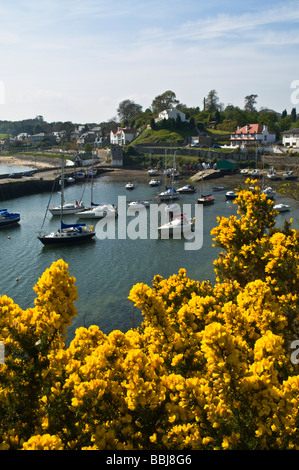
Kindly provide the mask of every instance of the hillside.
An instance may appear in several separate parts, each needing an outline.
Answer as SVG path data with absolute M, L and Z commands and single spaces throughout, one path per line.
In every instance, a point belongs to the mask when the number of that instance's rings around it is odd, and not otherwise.
M 154 130 L 148 128 L 141 132 L 141 133 L 132 143 L 132 145 L 137 145 L 160 144 L 173 144 L 178 145 L 183 144 L 186 138 L 187 133 L 183 131 L 170 131 L 166 129 Z M 188 134 L 190 135 L 190 131 Z

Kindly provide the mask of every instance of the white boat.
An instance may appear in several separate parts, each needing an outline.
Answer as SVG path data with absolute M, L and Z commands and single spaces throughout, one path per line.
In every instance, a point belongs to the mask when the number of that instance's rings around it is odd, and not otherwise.
M 229 191 L 227 191 L 226 194 L 226 199 L 231 200 L 235 199 L 237 196 L 236 192 L 231 190 Z
M 81 212 L 77 213 L 79 219 L 101 219 L 105 217 L 113 216 L 117 216 L 117 207 L 113 204 L 106 204 L 102 204 L 92 205 L 92 207 Z
M 92 169 L 87 170 L 86 172 L 86 176 L 88 176 L 88 177 L 92 176 L 92 177 L 97 175 L 97 169 L 92 168 Z
M 155 179 L 151 179 L 149 183 L 150 186 L 153 187 L 159 186 L 160 183 L 159 180 Z
M 80 201 L 78 204 L 77 200 L 75 203 L 64 203 L 61 210 L 61 205 L 56 206 L 52 206 L 49 210 L 50 212 L 53 216 L 62 214 L 64 215 L 73 214 L 77 214 L 77 212 L 84 211 L 85 207 L 84 202 Z
M 85 172 L 81 171 L 77 172 L 74 175 L 75 180 L 84 180 L 86 176 Z
M 63 213 L 61 208 L 60 227 L 57 230 L 50 233 L 46 233 L 42 231 L 42 226 L 38 239 L 45 245 L 55 246 L 60 245 L 72 245 L 82 243 L 87 241 L 91 239 L 95 236 L 95 232 L 92 226 L 87 227 L 85 224 L 65 224 L 62 219 Z M 64 155 L 62 155 L 62 173 L 61 202 L 61 206 L 59 207 L 63 208 L 64 192 Z M 48 207 L 46 211 L 47 214 Z M 45 215 L 44 222 L 46 218 Z
M 259 169 L 256 169 L 252 170 L 250 174 L 252 175 L 250 176 L 259 176 L 260 172 Z
M 9 226 L 16 225 L 20 220 L 20 214 L 7 211 L 7 209 L 0 209 L 0 228 L 4 228 Z
M 134 188 L 134 183 L 130 182 L 129 182 L 125 185 L 125 189 L 129 190 L 133 190 Z
M 272 168 L 270 168 L 267 174 L 267 177 L 271 180 L 275 180 L 277 178 L 277 174 L 276 171 Z
M 174 200 L 179 198 L 179 195 L 174 188 L 171 187 L 162 192 L 158 195 L 158 199 L 161 201 L 169 201 Z
M 285 204 L 281 204 L 283 203 L 279 204 L 278 204 L 273 207 L 273 209 L 279 212 L 284 212 L 290 210 L 290 206 Z
M 159 172 L 157 168 L 152 168 L 154 169 L 149 169 L 148 172 L 149 175 L 152 176 L 156 176 L 158 173 Z
M 242 169 L 240 172 L 241 174 L 246 176 L 247 174 L 248 176 L 249 171 L 248 167 L 247 169 Z
M 197 199 L 197 203 L 199 204 L 206 205 L 210 205 L 214 203 L 215 201 L 214 197 L 211 195 L 202 195 L 201 197 Z
M 266 193 L 267 198 L 271 199 L 275 199 L 276 191 L 271 188 L 272 187 L 268 187 L 266 188 L 262 191 L 265 195 Z
M 287 172 L 282 174 L 284 175 L 282 175 L 284 179 L 290 180 L 297 179 L 297 176 L 295 176 L 293 171 L 291 170 L 287 171 L 285 171 Z
M 193 193 L 197 190 L 196 189 L 193 185 L 187 184 L 182 187 L 177 189 L 177 192 L 184 194 Z
M 149 201 L 133 201 L 128 204 L 128 207 L 134 209 L 138 209 L 144 207 L 149 207 L 150 204 Z
M 189 233 L 193 230 L 195 219 L 189 220 L 184 214 L 180 214 L 180 215 L 175 217 L 173 220 L 158 227 L 158 230 L 159 234 L 165 233 L 169 235 L 181 234 L 184 233 L 184 234 Z

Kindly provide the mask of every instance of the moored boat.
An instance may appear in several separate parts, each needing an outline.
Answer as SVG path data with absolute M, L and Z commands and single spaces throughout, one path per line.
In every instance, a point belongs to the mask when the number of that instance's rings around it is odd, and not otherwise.
M 95 236 L 95 232 L 93 231 L 93 227 L 89 226 L 88 228 L 85 224 L 65 224 L 61 221 L 61 227 L 56 231 L 54 231 L 48 234 L 39 234 L 38 239 L 45 245 L 69 245 L 76 244 L 88 241 Z
M 287 171 L 282 175 L 284 179 L 288 180 L 292 180 L 297 179 L 297 176 L 295 175 L 293 170 L 288 170 L 290 171 Z
M 72 245 L 80 243 L 85 242 L 91 239 L 95 236 L 95 232 L 92 226 L 87 227 L 85 224 L 65 224 L 62 219 L 63 214 L 64 196 L 64 155 L 62 155 L 62 175 L 61 179 L 62 183 L 61 190 L 60 220 L 60 227 L 55 231 L 49 233 L 44 233 L 41 228 L 38 238 L 44 245 Z M 48 208 L 47 206 L 46 215 Z
M 266 193 L 267 198 L 271 199 L 275 199 L 276 191 L 271 188 L 272 187 L 268 187 L 266 188 L 262 191 L 265 195 Z
M 164 234 L 169 235 L 177 235 L 190 233 L 193 229 L 194 227 L 195 217 L 191 220 L 190 220 L 183 214 L 178 215 L 180 216 L 174 217 L 171 221 L 164 224 L 158 227 L 158 231 L 160 235 Z
M 230 200 L 234 200 L 237 196 L 236 192 L 231 190 L 229 191 L 227 191 L 226 194 L 226 199 Z
M 275 210 L 279 212 L 285 212 L 290 210 L 290 206 L 286 204 L 280 203 L 281 204 L 277 204 L 272 208 Z
M 159 180 L 153 178 L 153 179 L 150 180 L 149 184 L 152 188 L 153 187 L 159 186 L 160 183 Z
M 85 206 L 83 202 L 81 200 L 79 204 L 77 201 L 74 203 L 67 203 L 63 204 L 61 209 L 61 205 L 57 206 L 52 206 L 49 210 L 52 215 L 61 215 L 61 213 L 64 215 L 72 214 L 76 214 L 78 212 L 83 211 L 85 210 Z
M 113 204 L 108 204 L 102 203 L 104 204 L 92 204 L 91 208 L 89 208 L 81 212 L 76 213 L 79 219 L 100 219 L 106 217 L 113 216 L 117 216 L 117 207 Z
M 182 194 L 183 194 L 195 193 L 196 189 L 195 186 L 188 184 L 187 184 L 183 186 L 182 187 L 177 189 L 177 193 L 178 192 Z
M 199 204 L 206 205 L 210 205 L 214 203 L 215 201 L 214 197 L 210 195 L 202 195 L 201 197 L 197 199 L 197 203 Z
M 0 228 L 4 228 L 9 226 L 16 225 L 20 220 L 20 214 L 18 213 L 9 212 L 7 209 L 0 209 Z
M 137 209 L 145 207 L 149 207 L 150 204 L 149 201 L 133 201 L 128 204 L 128 208 L 135 209 Z

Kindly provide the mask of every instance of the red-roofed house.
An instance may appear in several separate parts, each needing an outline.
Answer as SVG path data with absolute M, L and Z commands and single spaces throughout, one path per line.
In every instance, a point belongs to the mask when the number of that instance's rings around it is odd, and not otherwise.
M 110 143 L 113 145 L 125 145 L 129 143 L 135 138 L 137 134 L 135 129 L 131 128 L 122 128 L 118 127 L 118 129 L 110 132 Z
M 255 144 L 273 144 L 276 139 L 276 135 L 268 130 L 268 126 L 261 124 L 248 124 L 242 127 L 238 127 L 235 132 L 231 134 L 230 140 L 232 145 L 237 145 L 241 147 L 249 146 Z

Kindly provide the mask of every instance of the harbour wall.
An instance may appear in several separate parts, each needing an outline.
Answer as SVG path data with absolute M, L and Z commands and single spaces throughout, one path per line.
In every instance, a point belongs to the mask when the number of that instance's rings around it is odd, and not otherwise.
M 51 192 L 53 185 L 53 181 L 49 180 L 45 180 L 41 178 L 41 179 L 28 180 L 24 181 L 4 182 L 0 185 L 0 201 L 8 200 L 20 197 L 34 194 L 38 194 L 44 192 Z

